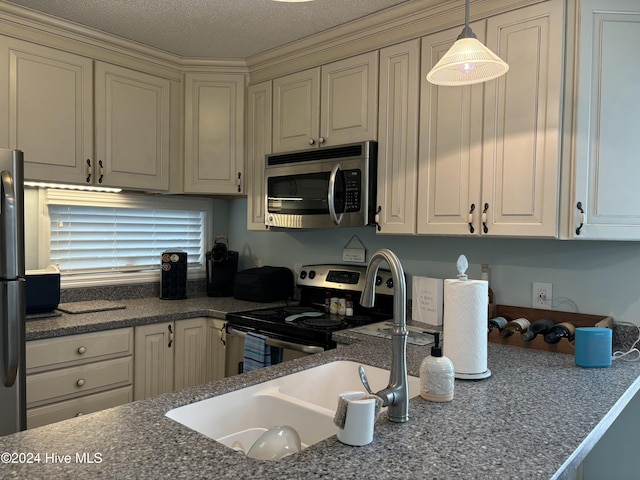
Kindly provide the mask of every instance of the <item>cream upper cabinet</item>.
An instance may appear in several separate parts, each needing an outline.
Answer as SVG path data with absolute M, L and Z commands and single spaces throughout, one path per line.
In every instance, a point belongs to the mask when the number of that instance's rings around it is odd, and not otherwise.
M 17 148 L 23 150 L 25 155 L 25 179 L 30 180 L 58 182 L 85 183 L 92 180 L 93 143 L 93 63 L 91 59 L 35 44 L 7 37 L 0 36 L 0 64 L 5 74 L 0 75 L 0 111 L 4 112 L 0 117 L 0 140 L 2 148 Z
M 640 163 L 638 159 L 637 134 L 640 123 L 640 100 L 639 91 L 640 65 L 634 59 L 638 56 L 637 48 L 640 43 L 640 4 L 634 0 L 583 0 L 578 3 L 577 21 L 578 29 L 575 111 L 575 124 L 567 140 L 574 140 L 571 170 L 573 174 L 571 191 L 569 237 L 584 239 L 640 240 L 640 197 L 638 193 L 638 180 L 640 176 Z
M 377 136 L 378 52 L 370 52 L 273 80 L 273 149 L 276 153 L 328 145 L 335 145 L 368 140 L 375 140 Z
M 170 80 L 110 64 L 94 61 L 88 58 L 28 42 L 0 36 L 0 64 L 6 67 L 7 74 L 0 79 L 0 106 L 6 113 L 0 121 L 0 132 L 3 147 L 22 149 L 25 154 L 25 178 L 29 180 L 119 187 L 135 189 L 165 191 L 169 189 Z
M 418 147 L 418 105 L 420 82 L 420 39 L 410 41 L 380 50 L 380 76 L 378 146 L 378 176 L 377 199 L 380 210 L 378 223 L 380 233 L 411 234 L 416 232 L 416 207 Z
M 248 212 L 247 217 L 247 229 L 252 230 L 258 230 L 263 231 L 267 229 L 265 222 L 265 155 L 271 153 L 272 137 L 272 81 L 268 81 L 253 85 L 248 88 L 247 104 L 247 172 L 246 179 Z
M 95 72 L 96 147 L 97 183 L 101 185 L 154 190 L 169 190 L 170 101 L 170 80 L 122 67 L 96 61 Z
M 553 237 L 557 236 L 559 191 L 560 126 L 563 55 L 563 6 L 560 0 L 552 0 L 498 15 L 471 25 L 477 36 L 510 65 L 509 73 L 493 81 L 464 87 L 439 87 L 423 81 L 421 97 L 421 129 L 417 232 L 423 234 L 450 234 Z M 454 42 L 460 29 L 456 28 L 423 38 L 422 65 L 422 78 Z
M 244 74 L 192 73 L 186 73 L 185 78 L 185 167 L 184 190 L 188 193 L 219 194 L 244 194 L 244 100 L 245 78 Z

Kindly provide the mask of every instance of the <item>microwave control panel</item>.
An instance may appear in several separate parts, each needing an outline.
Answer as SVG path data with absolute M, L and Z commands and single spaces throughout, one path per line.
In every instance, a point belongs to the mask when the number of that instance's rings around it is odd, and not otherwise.
M 358 168 L 353 170 L 345 170 L 344 172 L 346 181 L 345 210 L 347 213 L 360 211 L 361 207 L 361 172 Z

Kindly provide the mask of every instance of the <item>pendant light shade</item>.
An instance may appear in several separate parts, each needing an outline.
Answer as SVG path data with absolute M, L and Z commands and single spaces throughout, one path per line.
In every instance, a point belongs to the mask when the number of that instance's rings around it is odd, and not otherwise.
M 475 84 L 491 80 L 504 74 L 509 70 L 509 65 L 479 41 L 469 26 L 469 0 L 466 1 L 465 27 L 454 44 L 429 72 L 426 78 L 431 83 L 444 86 L 458 86 Z

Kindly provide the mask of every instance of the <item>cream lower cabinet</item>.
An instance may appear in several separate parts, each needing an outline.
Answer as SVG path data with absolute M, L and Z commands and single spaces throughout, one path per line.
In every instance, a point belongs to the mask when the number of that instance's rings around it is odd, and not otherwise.
M 378 55 L 377 51 L 352 57 L 315 68 L 278 78 L 273 80 L 273 152 L 277 153 L 323 146 L 328 146 L 377 139 Z
M 169 187 L 170 81 L 153 75 L 93 60 L 89 58 L 17 39 L 0 36 L 0 65 L 8 74 L 0 76 L 0 108 L 5 114 L 0 117 L 0 147 L 23 149 L 25 156 L 25 179 L 38 181 L 98 185 L 137 189 L 166 191 Z
M 266 196 L 265 175 L 265 156 L 271 152 L 272 138 L 272 81 L 268 81 L 249 86 L 247 97 L 247 163 L 246 168 L 247 174 L 245 183 L 247 188 L 247 226 L 248 230 L 264 231 L 268 228 L 265 224 L 265 200 Z
M 135 327 L 135 366 L 134 399 L 139 400 L 206 382 L 217 378 L 217 371 L 224 371 L 224 345 L 219 336 L 220 326 L 215 333 L 210 330 L 215 330 L 215 319 L 198 318 L 166 322 Z
M 244 194 L 244 117 L 245 75 L 233 74 L 186 73 L 185 78 L 185 160 L 184 191 L 188 193 L 219 194 Z
M 464 87 L 443 87 L 430 84 L 425 80 L 426 74 L 454 42 L 461 29 L 456 28 L 430 35 L 423 39 L 422 48 L 420 149 L 418 187 L 417 233 L 424 234 L 556 237 L 558 225 L 559 191 L 560 127 L 563 56 L 563 3 L 559 0 L 552 0 L 495 16 L 473 24 L 472 28 L 479 38 L 510 65 L 509 73 L 493 81 Z
M 28 429 L 130 402 L 133 398 L 132 384 L 133 378 L 133 328 L 126 328 L 114 330 L 31 341 L 27 342 L 26 353 L 27 424 Z
M 639 92 L 640 65 L 634 59 L 638 56 L 637 47 L 640 43 L 640 4 L 634 0 L 583 0 L 576 3 L 578 7 L 576 22 L 578 26 L 575 109 L 575 124 L 565 137 L 568 143 L 574 142 L 572 155 L 570 195 L 568 237 L 582 239 L 640 240 L 640 197 L 638 193 L 638 180 L 640 176 L 640 164 L 637 153 L 638 129 L 640 122 L 640 99 Z

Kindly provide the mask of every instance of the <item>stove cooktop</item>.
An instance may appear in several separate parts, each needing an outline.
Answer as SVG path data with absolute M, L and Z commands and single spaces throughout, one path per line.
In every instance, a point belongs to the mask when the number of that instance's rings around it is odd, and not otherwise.
M 347 316 L 327 313 L 314 307 L 296 306 L 288 306 L 284 307 L 260 309 L 227 314 L 227 319 L 233 327 L 245 327 L 263 334 L 295 342 L 303 341 L 326 347 L 336 346 L 331 337 L 332 332 L 381 321 L 380 317 L 376 314 Z

